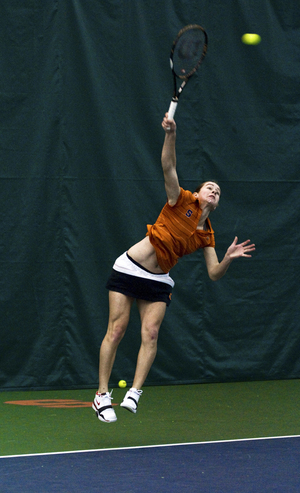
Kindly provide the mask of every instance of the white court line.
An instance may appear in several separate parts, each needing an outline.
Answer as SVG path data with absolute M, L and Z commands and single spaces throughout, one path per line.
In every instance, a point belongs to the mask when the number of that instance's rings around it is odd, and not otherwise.
M 194 442 L 167 444 L 153 445 L 137 446 L 99 449 L 81 450 L 54 452 L 45 453 L 29 454 L 14 455 L 0 456 L 0 459 L 14 458 L 29 457 L 48 456 L 57 455 L 76 454 L 87 453 L 100 452 L 111 451 L 130 450 L 139 449 L 158 448 L 180 446 L 203 445 L 210 444 L 225 443 L 254 441 L 271 440 L 275 440 L 291 438 L 300 438 L 300 435 L 288 435 L 286 436 L 280 436 L 264 437 L 250 438 L 223 440 L 212 441 Z

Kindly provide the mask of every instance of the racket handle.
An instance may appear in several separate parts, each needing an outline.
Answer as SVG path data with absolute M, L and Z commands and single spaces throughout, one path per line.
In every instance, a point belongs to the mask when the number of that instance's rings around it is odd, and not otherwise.
M 172 100 L 169 107 L 168 114 L 168 119 L 171 120 L 173 119 L 177 108 L 178 100 L 176 99 L 172 99 Z

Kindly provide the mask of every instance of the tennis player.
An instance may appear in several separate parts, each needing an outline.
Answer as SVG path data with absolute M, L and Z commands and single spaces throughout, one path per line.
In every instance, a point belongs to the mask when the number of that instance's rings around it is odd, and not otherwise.
M 116 260 L 106 287 L 109 291 L 109 318 L 107 331 L 100 348 L 99 374 L 99 387 L 92 406 L 100 421 L 108 423 L 115 422 L 117 418 L 111 403 L 113 391 L 109 392 L 108 385 L 118 346 L 124 335 L 128 324 L 132 305 L 135 299 L 141 318 L 141 341 L 132 388 L 127 392 L 120 406 L 132 412 L 136 413 L 144 382 L 156 356 L 158 335 L 167 307 L 170 303 L 174 282 L 168 273 L 181 257 L 199 249 L 203 251 L 209 277 L 214 281 L 220 279 L 225 273 L 233 260 L 240 257 L 251 257 L 250 252 L 255 251 L 255 245 L 248 240 L 238 244 L 237 236 L 229 247 L 222 261 L 219 263 L 215 248 L 214 232 L 208 215 L 215 210 L 219 203 L 221 191 L 219 185 L 214 181 L 208 181 L 199 186 L 194 193 L 180 188 L 176 168 L 176 124 L 174 120 L 168 120 L 167 113 L 162 123 L 165 134 L 161 160 L 167 198 L 167 202 L 154 225 L 147 225 L 147 235 Z

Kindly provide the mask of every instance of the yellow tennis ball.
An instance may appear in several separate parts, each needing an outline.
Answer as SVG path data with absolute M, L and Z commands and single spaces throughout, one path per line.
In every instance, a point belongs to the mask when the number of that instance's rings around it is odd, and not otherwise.
M 256 45 L 260 43 L 261 42 L 261 38 L 259 34 L 251 33 L 245 33 L 241 38 L 243 43 L 245 44 L 252 45 Z
M 127 384 L 125 380 L 121 380 L 118 382 L 118 386 L 121 388 L 126 388 Z

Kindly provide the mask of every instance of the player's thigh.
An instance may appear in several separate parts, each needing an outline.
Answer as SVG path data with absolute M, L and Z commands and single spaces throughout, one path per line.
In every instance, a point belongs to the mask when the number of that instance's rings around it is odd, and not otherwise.
M 131 308 L 133 303 L 134 299 L 121 293 L 113 291 L 109 291 L 109 325 L 115 325 L 116 323 L 127 326 L 129 320 Z
M 142 330 L 145 329 L 145 330 L 153 328 L 159 330 L 161 324 L 164 318 L 166 310 L 166 302 L 153 302 L 142 300 L 137 300 L 137 305 L 139 310 L 141 321 Z

